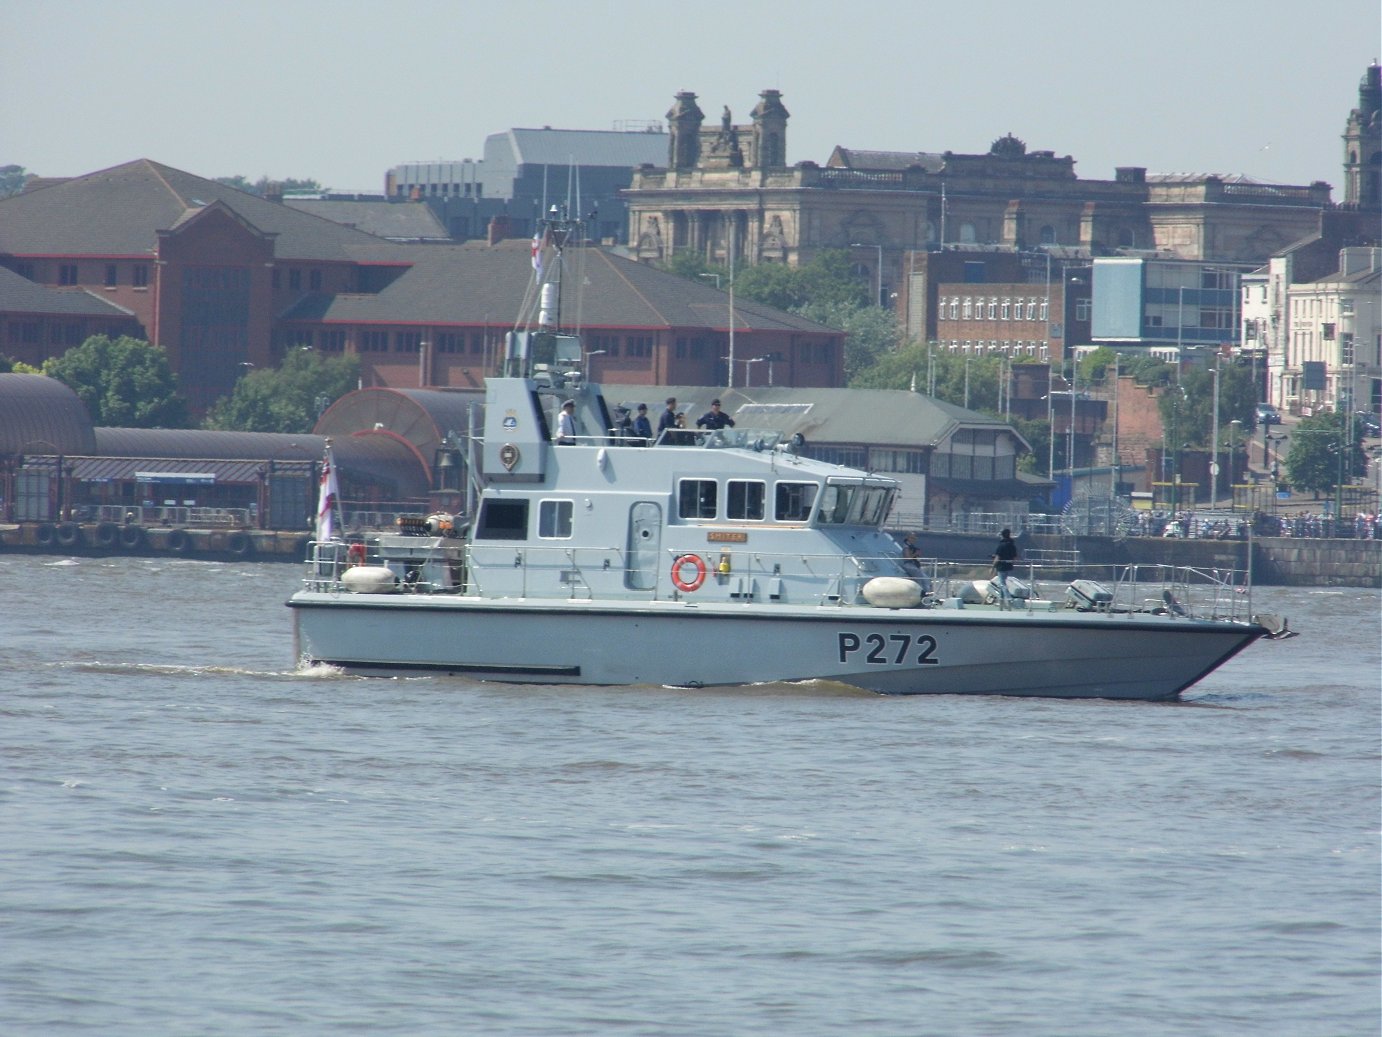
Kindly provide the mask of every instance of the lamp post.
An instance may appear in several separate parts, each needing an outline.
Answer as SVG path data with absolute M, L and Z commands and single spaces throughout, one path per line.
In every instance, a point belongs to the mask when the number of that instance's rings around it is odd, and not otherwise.
M 877 253 L 876 278 L 876 289 L 874 295 L 873 305 L 878 306 L 882 305 L 881 279 L 882 275 L 882 255 L 883 249 L 881 244 L 870 244 L 855 242 L 851 242 L 849 247 L 858 248 L 874 248 Z
M 1219 394 L 1221 357 L 1217 354 L 1215 365 L 1212 373 L 1213 377 L 1212 426 L 1211 439 L 1211 455 L 1212 459 L 1210 467 L 1211 497 L 1211 510 L 1217 509 L 1218 487 L 1220 466 L 1219 461 L 1220 450 L 1219 437 Z
M 1230 444 L 1228 466 L 1230 505 L 1231 509 L 1236 508 L 1236 500 L 1233 494 L 1234 478 L 1236 466 L 1236 448 L 1239 434 L 1243 424 L 1240 419 L 1233 419 L 1229 422 L 1230 434 Z

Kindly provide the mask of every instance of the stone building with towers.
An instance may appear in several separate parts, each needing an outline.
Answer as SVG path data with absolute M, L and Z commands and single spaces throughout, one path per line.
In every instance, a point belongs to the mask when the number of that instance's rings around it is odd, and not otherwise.
M 641 261 L 664 261 L 689 250 L 714 263 L 808 262 L 821 249 L 853 249 L 859 276 L 873 282 L 880 304 L 905 307 L 918 254 L 956 247 L 1035 252 L 1057 248 L 1086 257 L 1132 251 L 1189 260 L 1259 264 L 1276 251 L 1316 231 L 1322 211 L 1332 207 L 1330 184 L 1286 185 L 1260 183 L 1242 175 L 1150 174 L 1144 166 L 1119 167 L 1112 180 L 1080 179 L 1072 157 L 1032 148 L 1010 132 L 997 138 L 986 153 L 868 151 L 838 145 L 823 164 L 808 160 L 787 165 L 787 111 L 779 90 L 763 90 L 747 124 L 735 124 L 727 107 L 718 122 L 707 120 L 694 92 L 679 92 L 668 115 L 668 165 L 640 165 L 624 195 L 629 209 L 629 244 Z M 1375 105 L 1358 117 L 1360 142 L 1376 124 Z M 1360 197 L 1374 183 L 1359 171 Z
M 1350 112 L 1344 132 L 1344 205 L 1375 210 L 1382 206 L 1382 66 L 1375 62 L 1365 72 L 1359 85 L 1358 106 Z

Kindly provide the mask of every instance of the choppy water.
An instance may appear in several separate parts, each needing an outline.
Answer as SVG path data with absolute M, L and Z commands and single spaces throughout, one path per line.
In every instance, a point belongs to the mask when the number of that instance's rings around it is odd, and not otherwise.
M 1257 590 L 1256 606 L 1286 613 L 1303 637 L 1252 648 L 1194 690 L 1190 706 L 873 696 L 784 687 L 741 692 L 509 688 L 450 679 L 372 680 L 294 672 L 287 598 L 299 574 L 289 565 L 0 557 L 0 1032 L 9 1035 L 339 1034 L 630 1035 L 1376 1035 L 1379 1031 L 1379 593 L 1359 590 Z

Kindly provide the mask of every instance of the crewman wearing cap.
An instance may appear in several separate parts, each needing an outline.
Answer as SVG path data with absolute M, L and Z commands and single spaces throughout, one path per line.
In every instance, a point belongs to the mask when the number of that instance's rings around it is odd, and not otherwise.
M 633 421 L 632 434 L 635 441 L 642 440 L 642 445 L 648 445 L 652 439 L 652 428 L 647 413 L 647 403 L 640 403 L 637 407 L 636 416 Z
M 733 419 L 721 411 L 721 403 L 720 399 L 714 399 L 711 404 L 710 410 L 696 420 L 695 426 L 709 430 L 718 430 L 727 427 L 732 427 L 736 424 Z
M 576 445 L 576 425 L 574 416 L 575 408 L 574 400 L 569 399 L 563 402 L 557 421 L 557 427 L 555 439 L 556 445 Z

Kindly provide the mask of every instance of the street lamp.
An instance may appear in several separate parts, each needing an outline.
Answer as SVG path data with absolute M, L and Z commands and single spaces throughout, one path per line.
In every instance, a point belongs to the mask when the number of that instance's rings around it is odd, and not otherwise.
M 1236 500 L 1233 495 L 1234 478 L 1236 465 L 1236 448 L 1239 434 L 1243 425 L 1241 419 L 1233 419 L 1229 422 L 1230 434 L 1230 442 L 1228 472 L 1228 481 L 1230 497 L 1230 508 L 1236 507 Z
M 850 242 L 850 248 L 874 248 L 877 253 L 876 280 L 876 289 L 874 295 L 873 305 L 882 306 L 882 292 L 881 288 L 882 268 L 882 255 L 883 249 L 881 244 L 871 244 L 855 242 Z

